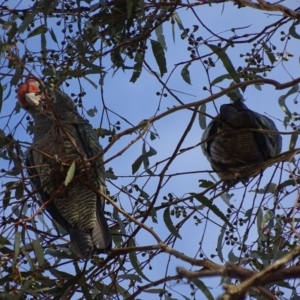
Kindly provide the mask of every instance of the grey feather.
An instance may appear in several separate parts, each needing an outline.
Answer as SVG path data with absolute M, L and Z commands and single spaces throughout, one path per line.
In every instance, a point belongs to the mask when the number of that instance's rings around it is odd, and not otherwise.
M 220 178 L 228 183 L 233 183 L 239 180 L 247 181 L 248 177 L 244 175 L 248 173 L 252 169 L 258 166 L 263 162 L 277 155 L 281 152 L 282 144 L 282 139 L 273 121 L 267 117 L 251 110 L 240 101 L 229 104 L 225 104 L 220 107 L 220 114 L 213 120 L 209 124 L 203 133 L 201 146 L 203 152 L 209 161 L 212 167 L 218 174 Z M 248 130 L 240 130 L 240 129 L 261 129 L 274 131 L 276 133 L 264 133 Z M 257 174 L 251 174 L 252 177 L 263 171 L 258 168 Z
M 95 132 L 90 124 L 80 116 L 69 96 L 59 90 L 54 90 L 47 89 L 47 94 L 53 103 L 48 103 L 43 95 L 38 107 L 28 107 L 28 112 L 32 114 L 35 124 L 35 132 L 32 146 L 27 155 L 26 163 L 32 184 L 37 191 L 42 202 L 52 199 L 46 206 L 46 210 L 52 218 L 62 226 L 70 235 L 76 253 L 80 258 L 85 258 L 97 253 L 105 253 L 111 249 L 112 240 L 104 213 L 104 199 L 97 194 L 94 189 L 100 190 L 104 195 L 106 191 L 105 182 L 105 171 L 103 165 L 103 157 L 98 157 L 87 164 L 85 161 L 99 154 L 102 150 Z M 69 167 L 74 160 L 76 167 L 74 179 L 65 188 L 63 184 Z

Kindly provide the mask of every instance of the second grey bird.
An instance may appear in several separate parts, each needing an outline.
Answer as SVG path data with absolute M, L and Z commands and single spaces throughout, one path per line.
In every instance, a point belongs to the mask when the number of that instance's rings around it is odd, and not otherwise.
M 105 181 L 105 173 L 103 165 L 103 158 L 99 155 L 102 151 L 98 138 L 90 124 L 79 115 L 71 98 L 58 89 L 42 88 L 36 80 L 30 80 L 20 85 L 17 92 L 19 101 L 22 106 L 33 118 L 35 126 L 33 142 L 31 147 L 27 154 L 26 165 L 33 186 L 37 193 L 42 204 L 46 202 L 45 208 L 49 215 L 69 233 L 76 253 L 81 258 L 87 258 L 94 254 L 105 253 L 110 250 L 112 241 L 109 229 L 104 213 L 104 199 L 96 191 L 106 192 Z M 69 168 L 75 161 L 75 173 L 72 181 L 65 186 L 65 181 Z M 44 93 L 46 90 L 47 98 Z
M 236 101 L 230 104 L 225 104 L 221 106 L 219 115 L 213 120 L 209 124 L 205 130 L 202 137 L 202 150 L 209 161 L 214 171 L 216 171 L 220 178 L 229 184 L 232 184 L 240 180 L 246 182 L 249 178 L 245 175 L 250 173 L 252 178 L 263 170 L 258 169 L 257 173 L 252 173 L 251 170 L 257 167 L 262 163 L 275 156 L 280 154 L 282 146 L 282 139 L 273 121 L 269 118 L 247 108 L 247 106 L 240 101 Z M 274 131 L 272 133 L 265 133 L 249 130 L 251 129 L 261 129 Z

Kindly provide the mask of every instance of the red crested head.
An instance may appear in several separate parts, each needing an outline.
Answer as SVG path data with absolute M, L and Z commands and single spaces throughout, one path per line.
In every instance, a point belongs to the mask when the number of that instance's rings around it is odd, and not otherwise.
M 32 106 L 38 106 L 41 99 L 40 86 L 39 82 L 33 79 L 30 79 L 19 86 L 17 90 L 17 96 L 18 100 L 23 108 L 28 108 Z

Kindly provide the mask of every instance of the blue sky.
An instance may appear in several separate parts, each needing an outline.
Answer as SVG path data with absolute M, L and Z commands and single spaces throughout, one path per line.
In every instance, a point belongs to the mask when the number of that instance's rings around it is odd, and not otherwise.
M 134 84 L 129 82 L 132 74 L 131 70 L 119 70 L 114 75 L 111 69 L 105 77 L 104 88 L 104 99 L 108 108 L 136 125 L 141 121 L 153 117 L 160 103 L 159 114 L 179 103 L 170 95 L 161 98 L 155 94 L 163 88 L 155 77 L 144 68 L 140 78 Z M 245 28 L 235 31 L 240 34 L 250 32 L 260 32 L 264 27 L 280 18 L 280 14 L 268 15 L 261 11 L 245 8 L 239 9 L 230 2 L 223 4 L 204 5 L 195 8 L 196 13 L 203 23 L 212 31 L 227 38 L 232 35 L 231 28 Z M 159 137 L 151 142 L 148 135 L 146 141 L 157 151 L 157 155 L 150 158 L 150 166 L 171 156 L 183 133 L 192 115 L 191 111 L 183 110 L 170 115 L 154 123 L 154 127 Z M 193 258 L 196 254 L 201 240 L 204 254 L 216 253 L 217 239 L 223 222 L 210 212 L 208 218 L 214 220 L 218 225 L 208 221 L 206 229 L 204 222 L 196 227 L 190 219 L 180 231 L 183 240 L 177 240 L 173 248 Z M 143 140 L 139 140 L 124 153 L 108 163 L 106 168 L 111 167 L 119 178 L 112 182 L 120 188 L 136 180 L 140 187 L 145 184 L 144 190 L 152 197 L 157 187 L 159 177 L 137 179 L 138 174 L 143 173 L 143 166 L 132 178 L 131 169 L 132 164 L 141 153 Z M 207 77 L 200 62 L 194 62 L 189 68 L 192 85 L 188 85 L 182 78 L 180 74 L 183 65 L 176 68 L 167 84 L 182 102 L 187 103 L 206 98 L 210 94 L 202 88 L 208 84 Z M 265 85 L 260 91 L 253 86 L 247 87 L 244 97 L 249 108 L 262 114 L 266 113 L 273 118 L 279 131 L 292 130 L 284 127 L 282 121 L 285 115 L 278 104 L 278 98 L 288 90 L 275 91 L 274 87 Z M 170 24 L 163 24 L 167 47 L 166 55 L 168 72 L 161 80 L 165 81 L 176 64 L 189 60 L 188 41 L 180 39 L 180 30 L 175 25 L 176 35 L 175 44 L 172 38 Z M 161 202 L 163 196 L 172 193 L 178 197 L 184 197 L 193 192 L 200 192 L 198 179 L 211 179 L 208 174 L 200 173 L 191 175 L 173 176 L 160 192 L 157 203 Z M 175 158 L 166 174 L 211 170 L 210 166 L 201 151 L 200 147 L 196 147 Z M 267 77 L 283 83 L 295 78 L 299 72 L 297 40 L 291 39 L 288 44 L 287 51 L 294 52 L 295 57 L 288 62 L 280 63 Z M 90 121 L 94 127 L 98 127 L 102 109 L 100 88 L 96 89 L 85 80 L 80 80 L 87 94 L 84 100 L 84 106 L 87 110 L 96 106 L 99 112 Z M 199 23 L 190 11 L 184 8 L 178 11 L 185 28 L 192 28 L 194 24 L 201 26 L 194 36 L 201 36 L 212 44 L 216 41 Z M 144 271 L 151 280 L 157 280 L 165 273 L 168 254 L 159 254 L 151 263 L 153 270 Z M 181 148 L 187 148 L 197 145 L 201 138 L 202 132 L 196 119 Z M 240 66 L 245 58 L 240 58 L 240 54 L 248 52 L 251 48 L 248 43 L 229 49 L 227 53 L 235 67 Z M 105 155 L 106 160 L 115 155 L 131 142 L 137 136 L 134 134 L 121 137 Z M 150 219 L 145 223 L 153 228 L 163 240 L 171 233 L 166 229 L 162 217 L 162 210 L 158 214 L 159 223 L 155 224 Z M 260 197 L 254 199 L 254 193 L 250 191 L 254 183 L 247 190 L 245 199 L 242 205 L 245 210 L 260 203 Z M 154 244 L 154 239 L 142 229 L 136 237 L 136 241 L 140 246 Z M 16 100 L 13 94 L 3 104 L 1 116 L 7 115 L 14 109 Z M 167 275 L 174 275 L 176 266 L 190 267 L 191 266 L 172 257 Z M 240 185 L 230 201 L 238 208 L 245 190 Z M 209 74 L 211 79 L 227 73 L 219 60 L 216 66 Z M 168 285 L 188 297 L 190 290 L 184 283 L 177 284 L 173 282 Z M 40 44 L 39 36 L 29 39 L 25 45 L 30 50 L 35 50 Z M 132 209 L 130 199 L 125 194 L 120 193 L 120 204 L 129 211 Z M 154 71 L 159 72 L 149 45 L 149 50 L 146 59 Z M 15 134 L 16 139 L 29 141 L 26 131 L 19 126 Z M 274 38 L 278 52 L 284 51 L 285 43 L 279 41 L 281 36 L 278 31 Z M 66 93 L 78 92 L 78 82 L 72 79 L 70 88 L 63 87 Z M 23 117 L 24 112 L 13 116 L 10 122 L 10 130 Z M 269 168 L 264 174 L 260 188 L 269 181 L 273 169 Z M 219 198 L 213 202 L 225 213 L 228 206 Z M 291 111 L 297 111 L 297 106 L 292 103 L 296 95 L 288 98 L 287 104 Z M 225 96 L 214 101 L 218 109 L 222 103 L 229 103 L 229 98 Z M 288 150 L 290 136 L 283 136 L 283 152 Z M 219 285 L 219 280 L 205 279 L 207 285 L 214 288 Z M 207 105 L 207 113 L 213 116 L 217 113 L 212 103 Z M 203 44 L 199 49 L 201 55 L 210 53 L 210 49 Z M 111 66 L 110 57 L 105 57 L 104 62 L 105 69 L 109 70 Z M 32 5 L 32 1 L 23 1 L 18 8 L 25 8 Z M 117 195 L 118 191 L 113 185 L 107 184 L 111 193 Z M 126 122 L 121 121 L 121 131 L 131 127 Z M 219 84 L 225 89 L 231 83 L 228 79 Z M 254 241 L 257 237 L 256 226 L 249 239 Z M 112 124 L 119 120 L 114 114 L 109 113 Z M 8 119 L 4 117 L 0 119 L 0 129 L 4 126 Z M 50 38 L 46 40 L 49 48 L 56 46 Z M 221 291 L 221 287 L 211 290 L 216 297 Z M 90 79 L 97 83 L 99 79 L 99 75 L 91 75 Z M 297 3 L 290 1 L 286 1 L 290 8 L 295 8 Z M 100 140 L 103 147 L 108 145 L 107 139 Z M 144 294 L 141 299 L 151 299 L 151 295 Z M 5 4 L 14 7 L 14 1 L 9 1 Z M 4 183 L 9 179 L 0 177 L 0 182 Z M 295 200 L 292 196 L 287 201 L 291 204 Z M 56 36 L 60 38 L 60 30 L 55 30 Z M 102 127 L 107 128 L 107 122 L 105 118 Z M 24 50 L 23 45 L 19 44 L 21 54 Z M 160 163 L 157 170 L 161 170 L 164 165 Z M 35 75 L 40 76 L 39 69 L 36 69 Z M 206 210 L 198 212 L 207 216 Z M 183 299 L 178 295 L 173 294 L 174 298 Z M 24 118 L 22 124 L 26 127 L 27 122 Z M 287 32 L 291 22 L 283 30 Z M 2 84 L 10 80 L 4 77 Z M 214 93 L 219 92 L 219 88 L 214 88 Z M 221 263 L 216 256 L 215 263 Z M 173 219 L 174 225 L 180 220 Z M 150 38 L 156 39 L 154 32 Z M 3 57 L 1 63 L 7 65 Z M 279 172 L 274 177 L 278 180 Z M 9 134 L 9 127 L 5 131 Z M 285 171 L 284 176 L 289 176 Z

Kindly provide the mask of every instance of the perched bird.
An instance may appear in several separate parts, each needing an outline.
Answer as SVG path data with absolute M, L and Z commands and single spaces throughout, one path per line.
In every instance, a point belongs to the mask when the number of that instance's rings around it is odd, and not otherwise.
M 260 164 L 277 155 L 281 152 L 282 144 L 282 139 L 273 121 L 269 118 L 247 108 L 247 106 L 240 101 L 236 101 L 230 104 L 225 104 L 221 106 L 219 115 L 213 120 L 209 124 L 205 130 L 202 137 L 202 151 L 209 161 L 213 169 L 226 184 L 231 185 L 239 181 L 246 182 L 249 178 L 257 175 L 262 171 L 259 167 Z M 252 131 L 250 129 L 258 130 L 259 129 L 275 131 L 271 133 Z M 257 169 L 254 173 L 250 173 L 253 169 Z
M 94 254 L 101 253 L 107 253 L 111 248 L 111 237 L 109 229 L 104 213 L 104 199 L 94 190 L 100 190 L 102 194 L 106 192 L 105 181 L 105 173 L 103 165 L 103 159 L 99 154 L 102 150 L 95 132 L 90 124 L 79 115 L 73 102 L 69 96 L 58 89 L 53 89 L 41 86 L 38 81 L 31 79 L 18 86 L 17 97 L 21 105 L 33 118 L 35 124 L 33 143 L 26 156 L 26 164 L 32 185 L 38 194 L 41 204 L 45 203 L 45 207 L 49 215 L 69 233 L 76 253 L 80 258 L 87 258 Z M 75 163 L 75 172 L 72 181 L 65 184 L 67 174 L 74 161 Z M 95 160 L 85 161 L 96 156 Z

